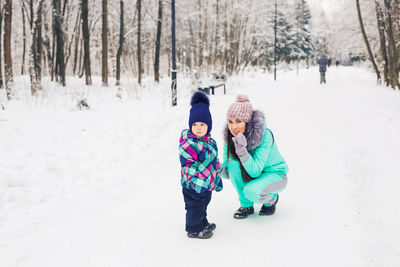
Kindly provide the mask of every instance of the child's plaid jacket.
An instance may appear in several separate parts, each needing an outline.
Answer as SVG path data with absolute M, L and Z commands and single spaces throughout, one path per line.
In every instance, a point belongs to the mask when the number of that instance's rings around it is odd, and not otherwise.
M 179 150 L 181 166 L 181 183 L 183 187 L 194 190 L 198 193 L 215 190 L 217 191 L 221 191 L 223 187 L 222 181 L 220 175 L 221 170 L 219 161 L 218 160 L 218 150 L 217 145 L 214 139 L 212 139 L 210 133 L 200 139 L 199 139 L 188 129 L 186 129 L 181 132 Z

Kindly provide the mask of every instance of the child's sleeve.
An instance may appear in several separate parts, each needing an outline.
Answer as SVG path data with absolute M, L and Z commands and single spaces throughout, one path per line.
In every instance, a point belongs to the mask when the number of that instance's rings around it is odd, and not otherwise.
M 200 176 L 199 175 L 198 168 L 197 155 L 196 148 L 195 150 L 196 145 L 188 140 L 182 140 L 181 138 L 179 148 L 180 160 L 182 171 L 183 178 L 185 178 L 189 182 L 192 178 Z

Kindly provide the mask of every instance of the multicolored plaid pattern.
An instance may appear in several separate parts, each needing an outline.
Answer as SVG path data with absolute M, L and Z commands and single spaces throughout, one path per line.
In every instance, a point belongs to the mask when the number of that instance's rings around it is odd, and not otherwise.
M 188 129 L 186 129 L 181 132 L 179 150 L 181 166 L 181 185 L 189 189 L 192 189 L 199 193 L 212 190 L 221 191 L 223 187 L 222 181 L 220 175 L 221 170 L 219 161 L 218 160 L 218 149 L 215 140 L 212 139 L 210 133 L 200 139 L 199 139 Z

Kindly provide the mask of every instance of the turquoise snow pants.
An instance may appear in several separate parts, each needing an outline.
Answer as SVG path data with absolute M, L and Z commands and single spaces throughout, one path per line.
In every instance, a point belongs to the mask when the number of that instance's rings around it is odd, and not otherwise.
M 272 172 L 268 173 L 262 173 L 262 175 L 255 179 L 246 183 L 243 181 L 241 176 L 229 177 L 237 191 L 239 196 L 239 200 L 242 207 L 251 207 L 255 203 L 261 203 L 267 206 L 269 206 L 274 203 L 278 193 L 285 189 L 287 182 L 287 176 L 282 174 L 278 172 Z

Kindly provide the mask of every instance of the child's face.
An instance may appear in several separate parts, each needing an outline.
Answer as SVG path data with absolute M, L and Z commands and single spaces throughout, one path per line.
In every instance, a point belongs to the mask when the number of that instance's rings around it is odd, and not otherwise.
M 237 136 L 239 132 L 243 134 L 245 132 L 246 126 L 246 122 L 243 121 L 239 119 L 233 118 L 228 118 L 228 127 L 230 131 L 233 136 Z
M 194 122 L 191 128 L 192 133 L 196 135 L 198 138 L 206 135 L 208 129 L 208 125 L 206 123 L 200 122 Z

